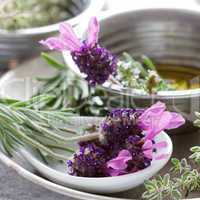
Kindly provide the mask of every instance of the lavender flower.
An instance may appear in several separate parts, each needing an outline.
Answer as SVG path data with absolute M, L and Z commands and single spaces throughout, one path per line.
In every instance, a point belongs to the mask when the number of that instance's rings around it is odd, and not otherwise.
M 66 50 L 71 52 L 71 55 L 74 61 L 79 68 L 81 72 L 86 75 L 86 79 L 90 84 L 94 85 L 98 84 L 102 84 L 108 79 L 110 75 L 115 74 L 117 67 L 117 59 L 115 55 L 114 55 L 108 50 L 100 46 L 98 42 L 99 26 L 98 20 L 94 16 L 89 23 L 87 40 L 81 42 L 77 37 L 74 32 L 72 28 L 69 24 L 61 24 L 59 32 L 60 32 L 60 37 L 51 37 L 44 41 L 39 42 L 44 45 L 53 50 L 54 49 L 60 51 L 64 51 Z
M 103 121 L 100 126 L 101 139 L 97 139 L 90 141 L 79 143 L 79 151 L 74 156 L 72 160 L 68 161 L 68 165 L 69 173 L 72 175 L 87 177 L 97 177 L 116 176 L 135 172 L 145 168 L 151 165 L 152 160 L 164 159 L 170 155 L 155 153 L 161 149 L 166 147 L 167 143 L 165 141 L 155 142 L 154 137 L 165 129 L 177 127 L 184 123 L 184 119 L 178 114 L 165 111 L 166 107 L 160 102 L 159 102 L 146 110 L 140 110 L 125 108 L 112 110 L 108 116 Z
M 137 119 L 140 114 L 134 109 L 128 109 L 125 108 L 121 109 L 114 109 L 106 118 L 101 124 L 101 133 L 103 137 L 103 140 L 99 141 L 98 140 L 85 142 L 81 142 L 79 145 L 79 152 L 75 154 L 73 160 L 68 161 L 68 166 L 70 174 L 80 176 L 93 177 L 91 176 L 99 177 L 112 176 L 127 173 L 131 171 L 136 171 L 146 167 L 144 166 L 148 166 L 144 157 L 142 147 L 144 135 L 142 134 L 142 130 L 137 125 Z M 118 167 L 114 169 L 112 163 L 118 160 L 123 160 L 123 151 L 130 152 L 130 155 L 128 156 L 129 164 L 127 165 L 127 169 Z M 148 163 L 152 162 L 149 158 Z M 98 161 L 96 162 L 96 158 Z
M 103 122 L 101 124 L 101 133 L 105 135 L 106 139 L 107 142 L 115 144 L 118 144 L 125 140 L 128 136 L 133 135 L 140 134 L 142 131 L 143 130 L 139 128 L 136 122 L 137 122 L 138 114 L 136 110 L 134 109 L 123 108 L 121 109 L 113 109 Z

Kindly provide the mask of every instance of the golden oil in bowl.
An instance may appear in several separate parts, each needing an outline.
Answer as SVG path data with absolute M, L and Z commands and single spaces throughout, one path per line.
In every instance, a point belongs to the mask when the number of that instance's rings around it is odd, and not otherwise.
M 183 90 L 200 88 L 200 69 L 199 69 L 192 67 L 174 66 L 173 65 L 161 64 L 162 65 L 157 65 L 157 69 L 160 76 L 173 86 L 177 90 Z

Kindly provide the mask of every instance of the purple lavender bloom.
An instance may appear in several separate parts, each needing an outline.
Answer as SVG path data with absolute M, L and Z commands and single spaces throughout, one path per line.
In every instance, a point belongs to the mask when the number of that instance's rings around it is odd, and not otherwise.
M 117 64 L 117 58 L 111 52 L 97 44 L 96 43 L 93 47 L 89 46 L 86 42 L 83 42 L 83 44 L 81 48 L 81 50 L 72 52 L 71 54 L 74 61 L 77 65 L 82 73 L 86 74 L 87 75 L 86 80 L 88 81 L 90 85 L 102 84 L 108 79 L 110 75 L 115 73 Z
M 101 124 L 101 131 L 104 136 L 106 142 L 112 147 L 113 151 L 114 154 L 116 149 L 116 151 L 122 150 L 118 148 L 123 144 L 124 144 L 127 138 L 132 135 L 141 135 L 142 133 L 142 129 L 138 126 L 136 122 L 138 117 L 137 115 L 138 115 L 135 109 L 121 108 L 123 109 L 113 109 L 109 115 L 107 117 Z
M 128 171 L 129 173 L 135 171 L 137 171 L 143 169 L 147 167 L 151 164 L 152 158 L 146 157 L 142 148 L 144 143 L 144 135 L 142 134 L 138 134 L 136 135 L 132 135 L 130 136 L 126 139 L 125 148 L 129 150 L 131 153 L 133 157 L 133 159 L 129 162 L 129 166 Z
M 138 171 L 137 165 L 141 168 L 141 166 L 148 166 L 141 163 L 146 158 L 142 159 L 143 152 L 141 140 L 143 140 L 144 135 L 142 134 L 142 130 L 138 127 L 136 123 L 138 115 L 135 109 L 129 109 L 123 108 L 121 109 L 114 109 L 101 124 L 101 129 L 103 137 L 103 141 L 93 140 L 95 141 L 81 142 L 79 145 L 79 152 L 74 155 L 73 160 L 68 161 L 68 166 L 70 174 L 72 175 L 88 177 L 103 177 L 113 175 L 111 176 L 127 173 L 131 171 Z M 129 161 L 127 165 L 127 170 L 123 169 L 118 169 L 112 168 L 110 164 L 113 159 L 115 161 L 120 160 Z M 125 158 L 119 153 L 124 151 L 129 152 L 130 155 Z M 130 159 L 133 154 L 134 158 L 134 163 L 137 159 L 137 164 L 133 164 L 133 159 Z
M 69 174 L 78 176 L 89 177 L 101 177 L 106 176 L 105 171 L 106 161 L 108 160 L 107 156 L 108 157 L 107 153 L 104 148 L 101 147 L 101 145 L 93 141 L 94 142 L 85 142 L 80 144 L 79 152 L 75 153 L 72 160 L 67 161 L 67 163 Z
M 108 50 L 100 46 L 98 42 L 99 26 L 98 20 L 94 17 L 92 17 L 89 23 L 88 31 L 87 40 L 81 42 L 77 37 L 72 28 L 70 24 L 61 24 L 59 30 L 60 34 L 59 37 L 51 37 L 44 41 L 44 40 L 40 41 L 41 44 L 45 45 L 52 50 L 54 49 L 60 51 L 64 51 L 66 50 L 71 52 L 71 55 L 74 61 L 79 68 L 82 73 L 86 74 L 86 79 L 91 85 L 102 84 L 108 79 L 110 75 L 115 74 L 117 67 L 117 59 L 115 55 L 114 55 Z
M 102 135 L 101 139 L 98 139 L 86 142 L 79 143 L 79 152 L 74 155 L 73 159 L 67 162 L 70 175 L 86 177 L 97 177 L 116 176 L 135 172 L 146 168 L 151 165 L 152 160 L 159 160 L 170 156 L 166 154 L 158 154 L 159 149 L 165 148 L 167 144 L 165 141 L 155 142 L 154 137 L 164 129 L 167 128 L 167 129 L 177 127 L 183 124 L 184 120 L 181 116 L 175 113 L 171 113 L 165 110 L 165 105 L 159 102 L 146 110 L 128 109 L 130 108 L 113 109 L 110 113 L 100 125 L 100 131 Z M 153 153 L 157 152 L 157 154 Z

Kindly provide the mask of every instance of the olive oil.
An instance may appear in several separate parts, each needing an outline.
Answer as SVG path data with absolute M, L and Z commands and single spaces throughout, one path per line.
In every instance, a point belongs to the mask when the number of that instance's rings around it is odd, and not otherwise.
M 157 65 L 157 69 L 161 77 L 167 81 L 168 83 L 172 84 L 173 87 L 177 89 L 175 90 L 180 90 L 193 89 L 200 88 L 200 69 L 199 69 L 192 67 L 167 65 Z

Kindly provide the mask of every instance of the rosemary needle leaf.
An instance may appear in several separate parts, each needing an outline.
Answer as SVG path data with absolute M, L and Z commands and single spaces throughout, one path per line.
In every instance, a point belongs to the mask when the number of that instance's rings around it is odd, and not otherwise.
M 1 102 L 6 102 L 5 105 L 0 102 L 0 121 L 1 125 L 0 130 L 0 141 L 1 139 L 3 149 L 10 155 L 17 149 L 21 146 L 27 146 L 35 148 L 41 152 L 45 152 L 46 154 L 54 159 L 62 160 L 67 159 L 65 156 L 58 154 L 53 150 L 57 149 L 55 147 L 62 149 L 68 152 L 72 153 L 72 148 L 71 150 L 67 143 L 69 141 L 74 141 L 74 137 L 72 137 L 72 130 L 66 128 L 66 124 L 71 125 L 69 116 L 70 117 L 75 115 L 69 112 L 55 111 L 50 111 L 34 110 L 35 106 L 38 105 L 38 101 L 41 103 L 51 100 L 51 96 L 47 95 L 40 95 L 42 96 L 37 96 L 27 101 L 10 101 L 9 99 L 9 104 L 1 98 Z M 76 132 L 74 130 L 73 134 Z
M 66 65 L 62 64 L 58 62 L 52 57 L 48 54 L 43 52 L 42 51 L 41 55 L 47 62 L 49 65 L 50 66 L 51 66 L 58 70 L 61 70 L 66 68 Z
M 8 105 L 13 104 L 19 102 L 19 101 L 15 99 L 5 98 L 0 98 L 0 103 L 5 104 L 3 105 Z
M 25 108 L 23 107 L 29 108 L 40 109 L 41 105 L 39 108 L 39 105 L 44 104 L 42 105 L 47 104 L 52 101 L 55 97 L 54 95 L 48 95 L 44 94 L 46 95 L 39 95 L 34 97 L 29 100 L 25 101 L 19 101 L 15 103 L 9 105 L 12 107 L 18 108 L 22 107 Z
M 17 125 L 12 123 L 12 124 L 7 123 L 4 119 L 0 118 L 0 121 L 4 129 L 6 129 L 10 134 L 15 135 L 16 139 L 17 137 L 19 141 L 23 142 L 27 145 L 31 145 L 31 146 L 41 150 L 47 153 L 48 153 L 48 155 L 53 157 L 55 159 L 60 159 L 62 160 L 67 159 L 67 158 L 61 155 L 59 155 L 54 152 L 50 149 L 45 146 L 41 143 L 36 140 L 33 139 L 24 132 L 20 130 L 19 131 L 20 127 Z

